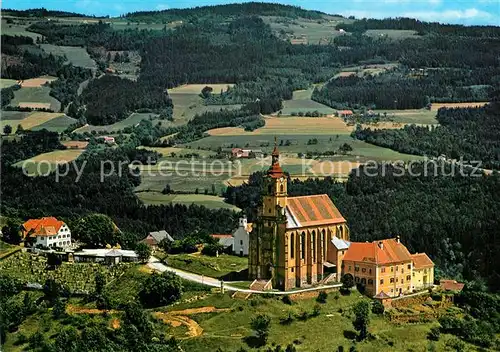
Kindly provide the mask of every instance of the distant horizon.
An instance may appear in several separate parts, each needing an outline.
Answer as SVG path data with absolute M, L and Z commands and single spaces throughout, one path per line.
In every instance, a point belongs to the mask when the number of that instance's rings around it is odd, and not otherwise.
M 322 12 L 331 15 L 339 14 L 345 17 L 353 16 L 357 19 L 368 18 L 379 19 L 383 18 L 406 17 L 424 21 L 448 24 L 475 25 L 491 25 L 500 26 L 500 0 L 479 0 L 475 1 L 459 0 L 382 0 L 378 1 L 368 0 L 334 1 L 310 0 L 291 0 L 277 1 L 260 1 L 261 2 L 298 6 L 306 10 Z M 29 0 L 3 0 L 1 9 L 22 10 L 41 8 L 49 10 L 70 12 L 89 16 L 117 18 L 128 13 L 143 11 L 159 11 L 173 9 L 184 9 L 188 8 L 249 2 L 251 1 L 184 0 L 186 1 L 173 0 L 166 2 L 162 0 L 121 0 L 120 2 L 108 1 L 104 4 L 96 0 L 41 0 L 37 1 Z

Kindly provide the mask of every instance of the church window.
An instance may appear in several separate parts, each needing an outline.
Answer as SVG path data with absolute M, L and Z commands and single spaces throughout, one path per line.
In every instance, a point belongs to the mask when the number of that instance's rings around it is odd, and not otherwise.
M 392 266 L 391 268 L 391 272 L 394 272 L 394 268 Z
M 407 275 L 406 278 L 407 281 L 410 281 L 411 280 L 411 276 L 409 275 Z
M 272 194 L 272 185 L 270 185 L 272 184 L 268 185 L 268 194 Z
M 292 274 L 294 271 L 294 267 L 292 267 L 291 270 Z
M 364 278 L 361 279 L 361 284 L 367 285 L 366 284 L 366 279 Z
M 381 270 L 382 273 L 385 273 L 385 267 L 382 267 Z
M 348 270 L 351 271 L 351 267 L 350 265 Z
M 295 247 L 295 234 L 291 234 L 290 239 L 290 256 L 293 260 L 294 257 Z M 293 267 L 292 270 L 293 272 Z
M 339 228 L 340 234 L 340 238 L 343 239 L 343 226 L 340 226 Z
M 382 278 L 380 281 L 381 286 L 383 283 L 384 285 L 384 280 Z
M 324 228 L 322 231 L 322 237 L 323 253 L 323 257 L 326 258 L 327 256 L 327 251 L 326 236 Z
M 363 273 L 366 272 L 366 268 L 362 268 L 362 271 Z
M 410 270 L 411 268 L 411 264 L 408 264 L 407 268 Z
M 355 271 L 359 271 L 360 268 L 357 266 L 355 266 Z
M 359 277 L 355 277 L 355 282 L 358 283 L 360 282 L 360 278 Z
M 368 283 L 369 285 L 373 285 L 373 279 L 368 279 Z
M 369 269 L 369 274 L 373 273 L 372 272 L 372 269 Z
M 394 283 L 394 278 L 390 278 L 390 283 Z
M 270 209 L 269 207 L 268 212 L 271 213 L 271 208 Z
M 313 258 L 313 262 L 316 262 L 316 234 L 314 230 L 312 233 L 312 242 Z
M 306 237 L 305 232 L 302 232 L 301 237 L 301 259 L 305 259 L 305 255 L 306 249 L 305 250 L 306 244 Z
M 283 193 L 284 191 L 284 186 L 282 185 L 280 185 L 280 192 Z

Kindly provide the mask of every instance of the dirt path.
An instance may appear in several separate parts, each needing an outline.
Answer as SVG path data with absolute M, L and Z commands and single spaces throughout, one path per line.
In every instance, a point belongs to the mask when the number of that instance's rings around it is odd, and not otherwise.
M 66 312 L 69 314 L 101 314 L 107 312 L 105 313 L 112 314 L 116 314 L 119 312 L 116 310 L 102 310 L 94 308 L 90 308 L 80 307 L 69 304 L 68 304 L 66 308 Z
M 198 314 L 202 313 L 223 312 L 231 310 L 229 309 L 219 309 L 212 306 L 196 308 L 167 312 L 154 312 L 153 315 L 156 318 L 162 321 L 163 323 L 171 325 L 173 327 L 178 327 L 182 325 L 186 326 L 188 328 L 187 337 L 185 338 L 190 338 L 194 337 L 201 336 L 203 332 L 203 328 L 195 321 L 189 318 L 187 315 Z

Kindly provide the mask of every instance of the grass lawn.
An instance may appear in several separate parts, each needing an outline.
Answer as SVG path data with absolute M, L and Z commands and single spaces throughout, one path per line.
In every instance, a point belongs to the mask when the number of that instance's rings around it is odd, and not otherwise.
M 281 110 L 283 115 L 290 115 L 294 112 L 298 113 L 303 111 L 303 113 L 317 111 L 323 114 L 334 114 L 336 110 L 318 102 L 311 100 L 311 95 L 315 87 L 310 88 L 305 90 L 294 91 L 292 100 L 285 100 L 283 103 L 283 109 Z
M 163 157 L 181 157 L 187 154 L 198 154 L 202 158 L 206 158 L 210 156 L 216 155 L 216 152 L 208 150 L 194 149 L 185 148 L 171 147 L 144 147 L 142 146 L 138 148 L 143 148 L 149 150 L 155 151 L 163 155 Z M 172 152 L 174 155 L 172 156 Z
M 197 253 L 193 254 L 178 254 L 174 255 L 170 254 L 165 258 L 168 265 L 176 268 L 198 274 L 216 278 L 222 277 L 234 271 L 240 271 L 247 268 L 248 264 L 248 258 L 246 257 L 232 256 L 234 255 L 223 254 L 218 257 L 213 257 Z
M 56 112 L 60 110 L 61 105 L 59 101 L 49 95 L 50 91 L 50 87 L 24 87 L 14 92 L 14 99 L 12 99 L 10 105 L 13 106 L 23 106 L 42 107 L 49 108 Z
M 8 24 L 6 19 L 2 16 L 1 23 L 1 31 L 3 35 L 18 36 L 27 36 L 33 38 L 34 41 L 36 41 L 37 37 L 42 37 L 40 34 L 32 32 L 26 31 L 26 27 L 30 26 L 27 24 L 23 24 L 17 23 L 18 21 L 17 22 L 12 24 Z
M 13 86 L 17 84 L 17 80 L 1 78 L 0 81 L 0 89 L 1 89 Z
M 48 53 L 59 56 L 66 56 L 67 60 L 75 66 L 79 66 L 81 67 L 95 69 L 96 65 L 95 61 L 91 58 L 85 48 L 81 47 L 65 46 L 58 46 L 50 44 L 41 44 L 42 49 Z
M 230 209 L 236 211 L 240 211 L 240 209 L 230 204 L 224 202 L 224 198 L 212 195 L 198 194 L 175 194 L 165 195 L 160 192 L 137 192 L 136 194 L 141 201 L 148 205 L 171 204 L 182 204 L 188 206 L 192 204 L 201 205 L 211 209 L 215 209 L 219 208 Z

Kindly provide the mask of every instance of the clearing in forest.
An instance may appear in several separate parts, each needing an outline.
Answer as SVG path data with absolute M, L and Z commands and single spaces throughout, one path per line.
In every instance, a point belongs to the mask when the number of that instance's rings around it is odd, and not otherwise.
M 33 88 L 43 86 L 44 84 L 52 82 L 58 79 L 57 77 L 49 76 L 41 76 L 37 78 L 28 79 L 20 82 L 22 88 Z
M 467 108 L 471 107 L 472 108 L 477 107 L 481 107 L 489 103 L 487 102 L 465 102 L 463 103 L 432 103 L 431 111 L 436 111 L 440 108 L 446 107 L 447 108 Z
M 10 125 L 15 130 L 19 124 L 26 130 L 38 126 L 56 118 L 60 117 L 65 115 L 62 113 L 38 112 L 34 112 L 23 119 L 17 120 L 2 120 L 1 123 L 2 128 L 6 125 Z

